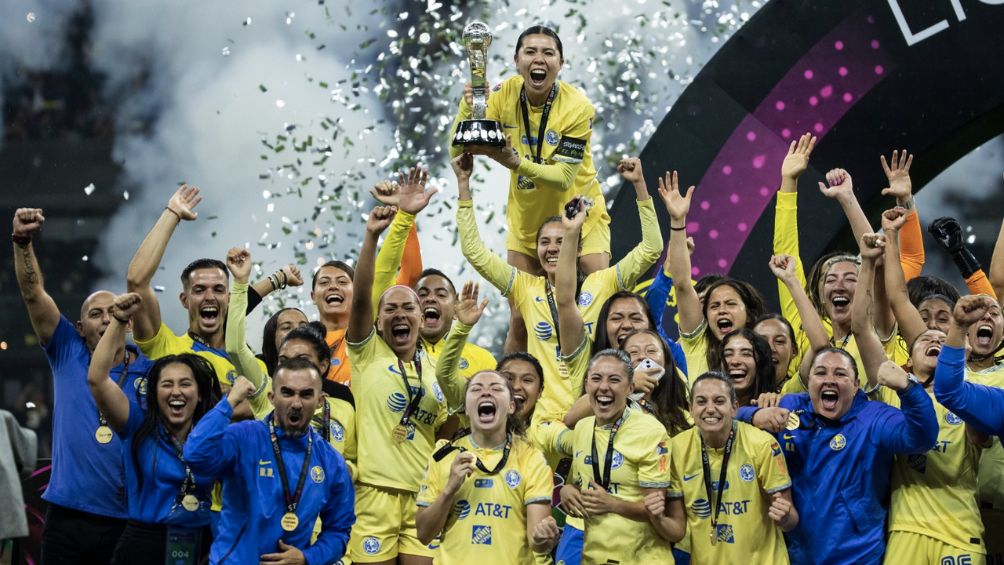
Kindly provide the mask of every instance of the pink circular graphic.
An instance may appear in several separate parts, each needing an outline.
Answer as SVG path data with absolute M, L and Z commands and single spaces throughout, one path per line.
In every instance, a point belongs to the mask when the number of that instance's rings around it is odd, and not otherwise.
M 824 98 L 829 98 L 833 93 L 833 89 L 832 85 L 825 85 L 820 91 L 820 95 Z
M 877 65 L 874 67 L 874 71 L 876 75 L 881 75 L 884 73 L 884 69 L 882 65 Z
M 700 276 L 700 271 L 699 267 L 693 265 L 692 270 L 692 278 L 696 278 Z
M 820 133 L 822 132 L 824 128 L 822 123 L 817 122 L 813 127 L 813 128 L 816 133 Z
M 873 18 L 875 17 L 870 15 L 866 17 L 866 19 L 867 23 L 872 24 L 874 24 L 875 19 Z
M 759 190 L 759 194 L 764 197 L 768 196 L 770 192 L 769 188 L 765 186 L 761 186 Z
M 848 76 L 848 70 L 846 67 L 842 66 L 838 68 L 838 72 L 839 76 L 844 77 Z
M 779 111 L 783 111 L 785 108 L 785 104 L 783 101 L 779 100 L 775 103 L 775 109 Z
M 722 173 L 725 175 L 730 175 L 732 172 L 732 167 L 729 165 L 724 165 L 722 168 Z
M 808 101 L 810 105 L 814 107 L 818 105 L 819 101 L 817 97 L 815 96 L 810 96 L 809 100 Z
M 694 235 L 700 231 L 700 226 L 699 222 L 693 221 L 687 223 L 687 227 L 686 231 L 688 235 Z
M 843 97 L 842 97 L 844 102 L 849 103 L 853 100 L 853 96 L 852 94 L 848 92 L 849 93 L 844 93 Z
M 808 70 L 804 71 L 803 75 L 805 79 L 810 80 L 813 78 L 814 74 L 812 70 L 810 69 L 806 69 Z
M 873 39 L 872 41 L 871 39 L 870 45 L 872 49 L 877 49 L 880 47 L 880 43 L 877 39 Z
M 741 232 L 746 232 L 748 228 L 748 225 L 744 222 L 742 222 L 737 225 L 737 229 Z
M 765 155 L 757 155 L 752 159 L 752 164 L 755 169 L 761 169 L 764 165 L 766 161 Z M 736 197 L 738 195 L 732 195 Z
M 713 239 L 717 239 L 719 235 L 719 233 L 717 230 L 711 229 L 708 234 L 709 238 Z
M 790 129 L 786 128 L 783 128 L 781 132 L 782 137 L 786 138 L 786 139 L 790 137 L 791 133 Z
M 727 267 L 728 263 L 724 258 L 720 258 L 717 263 L 719 268 L 723 269 Z
M 756 133 L 752 131 L 749 131 L 746 135 L 747 140 L 751 142 L 756 140 Z
M 729 198 L 731 203 L 733 204 L 737 204 L 739 202 L 740 198 L 738 193 L 732 193 Z
M 844 46 L 844 45 L 843 41 L 837 40 L 834 44 L 834 48 L 839 51 L 843 50 Z
M 709 201 L 705 200 L 700 203 L 701 210 L 709 210 L 711 205 Z

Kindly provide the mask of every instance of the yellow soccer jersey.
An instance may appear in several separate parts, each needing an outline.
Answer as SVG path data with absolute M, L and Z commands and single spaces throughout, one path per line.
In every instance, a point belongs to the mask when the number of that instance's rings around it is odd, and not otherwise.
M 189 334 L 175 335 L 166 324 L 162 322 L 157 334 L 149 340 L 144 341 L 136 340 L 136 344 L 145 355 L 153 360 L 170 355 L 188 353 L 193 353 L 205 359 L 212 366 L 221 385 L 227 390 L 233 383 L 237 374 L 233 364 L 224 351 L 212 348 L 200 343 L 196 343 Z M 257 402 L 251 401 L 251 405 L 255 418 L 261 419 L 271 411 L 271 405 L 267 402 Z M 267 375 L 267 369 L 261 360 L 256 360 L 262 375 Z M 266 382 L 266 388 L 255 398 L 266 398 L 270 385 Z
M 535 248 L 536 232 L 546 218 L 562 214 L 564 204 L 576 196 L 584 195 L 594 201 L 594 206 L 581 231 L 584 238 L 594 226 L 610 222 L 591 154 L 591 137 L 595 111 L 591 103 L 578 88 L 557 80 L 558 90 L 547 123 L 547 129 L 543 140 L 537 139 L 543 108 L 534 108 L 528 102 L 530 132 L 526 133 L 520 103 L 520 94 L 523 84 L 523 77 L 515 76 L 506 80 L 490 93 L 486 118 L 502 121 L 504 134 L 512 136 L 513 147 L 523 158 L 520 167 L 511 173 L 507 210 L 508 227 L 511 236 L 530 249 Z M 570 186 L 563 188 L 564 171 L 552 171 L 552 175 L 541 175 L 542 166 L 566 165 L 574 176 Z M 463 99 L 451 135 L 460 119 L 470 119 L 470 108 Z M 541 146 L 541 165 L 534 162 L 538 142 Z M 451 146 L 451 155 L 456 156 L 461 150 L 461 146 Z
M 624 412 L 622 423 L 615 436 L 609 490 L 613 496 L 626 501 L 642 501 L 644 489 L 666 489 L 669 485 L 670 441 L 664 427 L 653 417 L 628 407 Z M 669 543 L 661 538 L 650 523 L 637 522 L 613 513 L 586 517 L 582 563 L 674 563 Z M 578 422 L 573 433 L 573 461 L 569 481 L 583 489 L 588 488 L 589 481 L 600 482 L 593 474 L 591 449 L 594 432 L 600 472 L 603 472 L 611 428 L 606 426 L 596 428 L 594 415 Z
M 353 478 L 356 477 L 357 444 L 356 440 L 355 409 L 350 403 L 339 398 L 326 397 L 327 412 L 323 404 L 315 411 L 311 424 L 344 458 Z
M 550 506 L 553 485 L 552 474 L 540 452 L 534 448 L 523 438 L 515 437 L 506 465 L 496 474 L 490 475 L 476 468 L 454 497 L 453 505 L 442 534 L 440 551 L 437 557 L 438 565 L 463 564 L 534 564 L 534 555 L 527 541 L 527 505 L 539 503 Z M 418 506 L 429 506 L 439 497 L 449 478 L 451 465 L 460 451 L 456 450 L 437 462 L 431 459 L 417 499 Z M 475 453 L 486 469 L 492 470 L 502 460 L 503 448 L 490 449 L 477 446 L 469 435 L 456 440 L 453 445 Z
M 979 488 L 978 496 L 980 503 L 992 505 L 994 509 L 1004 509 L 1004 449 L 998 437 L 993 437 L 991 447 L 984 450 L 979 464 L 978 477 Z M 971 382 L 1000 388 L 1004 388 L 1004 364 L 997 365 L 980 371 L 966 370 L 966 377 Z
M 922 454 L 896 455 L 892 475 L 892 495 L 889 514 L 889 531 L 900 531 L 921 534 L 973 553 L 986 554 L 982 541 L 983 526 L 977 501 L 977 474 L 980 458 L 980 449 L 967 440 L 964 421 L 933 399 L 933 390 L 928 390 L 933 402 L 939 425 L 938 441 L 932 449 Z M 879 387 L 878 400 L 898 408 L 900 404 L 897 393 L 885 387 Z
M 790 488 L 792 484 L 782 451 L 774 437 L 748 424 L 737 422 L 736 435 L 726 474 L 726 482 L 719 505 L 718 544 L 712 545 L 710 541 L 712 508 L 708 499 L 704 478 L 700 436 L 696 427 L 676 435 L 670 442 L 672 454 L 672 482 L 667 496 L 684 499 L 687 515 L 687 527 L 690 540 L 692 561 L 695 565 L 703 563 L 789 563 L 787 549 L 781 531 L 767 515 L 772 494 Z M 713 491 L 716 497 L 724 449 L 708 449 Z
M 398 425 L 409 400 L 399 368 L 397 355 L 374 330 L 361 343 L 348 343 L 349 356 L 353 369 L 353 392 L 356 402 L 357 456 L 357 481 L 373 486 L 418 492 L 423 471 L 435 443 L 435 431 L 447 418 L 447 408 L 444 396 L 435 378 L 435 365 L 423 352 L 420 359 L 422 367 L 421 377 L 412 362 L 403 364 L 413 395 L 422 390 L 422 397 L 412 417 L 406 440 L 398 444 L 392 432 Z
M 475 373 L 485 370 L 495 370 L 497 362 L 493 355 L 487 350 L 471 342 L 466 342 L 463 347 L 458 367 L 460 373 L 464 378 L 469 380 Z M 423 348 L 427 355 L 437 362 L 445 342 L 444 338 L 434 344 L 422 338 Z

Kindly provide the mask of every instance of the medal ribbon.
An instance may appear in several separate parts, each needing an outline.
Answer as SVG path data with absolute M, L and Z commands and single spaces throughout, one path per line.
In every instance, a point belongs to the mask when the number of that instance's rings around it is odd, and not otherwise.
M 413 394 L 403 362 L 399 359 L 397 360 L 399 370 L 403 380 L 405 389 L 408 399 L 408 403 L 402 416 L 400 421 L 400 425 L 405 426 L 409 426 L 411 417 L 417 409 L 420 402 L 424 395 L 424 387 L 422 383 L 422 369 L 420 357 L 420 349 L 416 349 L 413 359 L 413 363 L 416 369 L 419 383 L 418 392 Z
M 162 432 L 174 447 L 177 457 L 184 467 L 185 471 L 185 477 L 182 483 L 179 494 L 176 499 L 176 502 L 181 500 L 186 495 L 195 494 L 195 481 L 189 466 L 183 456 L 183 446 L 179 440 L 169 431 L 162 427 Z
M 526 91 L 525 86 L 521 88 L 520 99 L 520 107 L 528 144 L 533 151 L 534 145 L 537 150 L 533 161 L 538 164 L 542 163 L 541 155 L 542 153 L 543 139 L 546 133 L 546 128 L 553 102 L 556 96 L 558 89 L 557 81 L 555 82 L 544 104 L 535 145 L 532 141 L 530 135 L 529 114 L 527 104 Z
M 506 438 L 506 442 L 504 447 L 502 456 L 500 460 L 493 469 L 489 471 L 484 465 L 479 458 L 476 458 L 476 467 L 483 473 L 490 475 L 494 475 L 500 472 L 505 466 L 510 454 L 512 443 L 512 438 L 511 433 L 507 433 Z M 460 448 L 461 452 L 466 450 L 464 448 Z
M 322 435 L 324 437 L 325 441 L 330 443 L 331 438 L 330 429 L 330 405 L 326 398 L 322 398 L 323 405 L 322 412 L 322 416 L 319 420 L 315 415 L 312 419 L 312 423 L 316 424 L 318 430 Z
M 604 461 L 604 471 L 601 475 L 598 463 L 598 454 L 595 439 L 595 426 L 594 426 L 591 444 L 591 463 L 594 480 L 609 492 L 609 487 L 611 479 L 611 473 L 614 448 L 614 439 L 627 414 L 627 407 L 624 412 L 618 420 L 614 424 L 611 429 Z
M 727 467 L 734 443 L 737 425 L 733 420 L 731 431 L 725 445 L 717 489 L 717 498 L 712 498 L 711 470 L 706 446 L 703 437 L 701 437 L 703 476 L 707 498 L 714 508 L 711 523 L 713 536 L 717 539 L 717 527 L 722 497 L 726 480 Z
M 296 509 L 301 496 L 308 470 L 312 448 L 312 435 L 309 429 L 307 431 L 307 445 L 300 473 L 295 492 L 291 494 L 290 492 L 288 479 L 277 436 L 275 431 L 274 422 L 270 416 L 269 421 L 269 430 L 271 442 L 273 450 L 280 476 L 287 512 L 295 514 Z

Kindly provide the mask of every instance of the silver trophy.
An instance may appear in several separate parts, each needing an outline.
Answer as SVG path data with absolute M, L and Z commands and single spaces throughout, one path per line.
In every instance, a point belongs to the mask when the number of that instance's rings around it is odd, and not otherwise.
M 476 21 L 465 26 L 462 38 L 464 46 L 468 54 L 473 94 L 472 101 L 472 118 L 459 123 L 453 139 L 453 145 L 479 145 L 502 146 L 506 143 L 501 124 L 497 121 L 485 119 L 487 110 L 487 84 L 486 77 L 488 49 L 492 41 L 492 36 L 486 24 Z

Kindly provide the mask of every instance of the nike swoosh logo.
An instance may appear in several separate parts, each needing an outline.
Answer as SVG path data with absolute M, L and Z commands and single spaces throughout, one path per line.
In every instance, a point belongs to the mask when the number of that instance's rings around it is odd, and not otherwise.
M 271 461 L 259 460 L 259 465 L 270 465 L 271 463 Z
M 503 124 L 503 128 L 510 129 L 516 128 L 518 126 L 506 124 Z
M 689 481 L 699 475 L 699 473 L 694 473 L 696 474 L 688 475 L 684 475 L 683 477 L 683 481 Z

